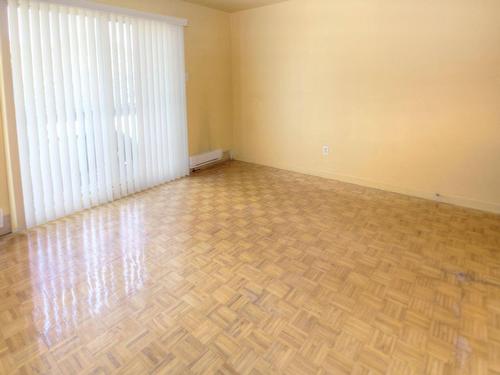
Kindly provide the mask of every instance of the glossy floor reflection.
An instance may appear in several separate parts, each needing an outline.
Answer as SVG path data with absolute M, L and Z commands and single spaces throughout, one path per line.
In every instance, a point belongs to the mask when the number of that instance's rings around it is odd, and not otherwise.
M 500 216 L 492 215 L 322 179 L 239 162 L 233 162 L 154 189 L 20 234 L 0 239 L 0 373 L 46 373 L 55 374 L 102 373 L 289 373 L 489 374 L 500 372 Z

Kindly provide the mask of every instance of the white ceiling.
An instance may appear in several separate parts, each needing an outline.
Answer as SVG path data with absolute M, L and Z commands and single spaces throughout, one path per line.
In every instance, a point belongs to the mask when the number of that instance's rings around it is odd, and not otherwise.
M 230 12 L 234 12 L 263 6 L 280 2 L 287 0 L 183 0 L 185 1 L 225 11 Z

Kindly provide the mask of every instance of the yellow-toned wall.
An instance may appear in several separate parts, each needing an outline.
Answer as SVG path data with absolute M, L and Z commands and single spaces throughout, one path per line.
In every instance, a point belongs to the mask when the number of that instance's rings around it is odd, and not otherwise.
M 197 154 L 216 149 L 230 150 L 232 146 L 232 111 L 230 33 L 230 19 L 228 13 L 177 0 L 99 0 L 99 2 L 115 6 L 125 7 L 147 12 L 188 19 L 189 24 L 185 30 L 185 44 L 186 66 L 188 75 L 187 90 L 189 137 L 189 148 L 191 156 Z
M 235 152 L 238 159 L 339 179 L 425 197 L 440 193 L 444 201 L 500 212 L 500 0 L 293 0 L 231 15 Z M 330 156 L 322 157 L 322 145 L 330 145 Z

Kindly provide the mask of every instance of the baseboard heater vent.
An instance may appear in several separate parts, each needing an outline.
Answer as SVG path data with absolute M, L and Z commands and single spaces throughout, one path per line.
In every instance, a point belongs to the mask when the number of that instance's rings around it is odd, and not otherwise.
M 197 155 L 190 157 L 190 168 L 193 169 L 197 169 L 210 164 L 221 161 L 223 158 L 223 151 L 221 150 L 216 150 L 214 151 L 208 152 L 203 154 Z

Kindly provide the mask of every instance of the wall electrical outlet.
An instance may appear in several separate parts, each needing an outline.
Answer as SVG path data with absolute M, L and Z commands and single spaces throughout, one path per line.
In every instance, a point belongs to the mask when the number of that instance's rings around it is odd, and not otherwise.
M 0 208 L 0 228 L 3 228 L 4 224 L 4 214 L 3 209 Z
M 323 157 L 324 156 L 328 156 L 329 154 L 329 146 L 327 145 L 323 145 L 322 150 Z

